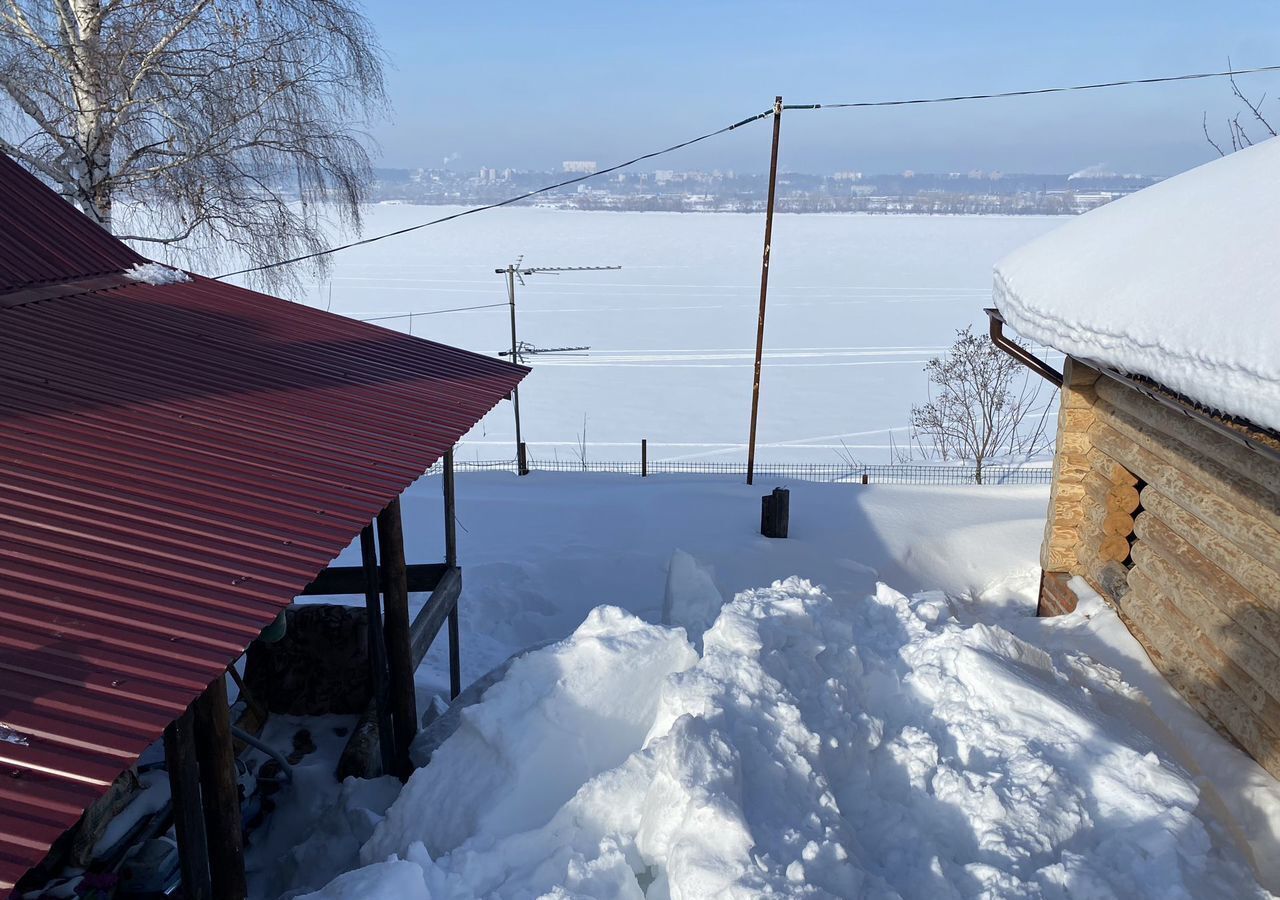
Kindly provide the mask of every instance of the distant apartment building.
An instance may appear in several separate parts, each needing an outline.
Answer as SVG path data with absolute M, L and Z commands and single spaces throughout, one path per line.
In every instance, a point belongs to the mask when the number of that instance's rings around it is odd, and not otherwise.
M 596 172 L 598 168 L 597 161 L 592 161 L 579 160 L 577 161 L 562 161 L 562 170 L 567 173 L 572 173 L 591 174 Z

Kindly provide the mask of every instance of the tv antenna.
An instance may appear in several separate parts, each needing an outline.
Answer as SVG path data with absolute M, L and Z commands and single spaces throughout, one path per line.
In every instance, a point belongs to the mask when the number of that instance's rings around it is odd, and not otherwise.
M 590 348 L 563 348 L 539 349 L 519 341 L 517 335 L 516 296 L 516 283 L 526 286 L 525 277 L 544 274 L 557 275 L 566 272 L 610 271 L 621 270 L 622 266 L 577 266 L 533 267 L 523 266 L 523 253 L 515 262 L 494 270 L 496 274 L 505 276 L 510 311 L 511 339 L 511 350 L 501 352 L 499 356 L 510 356 L 515 362 L 522 362 L 525 357 L 544 353 L 582 351 Z M 523 445 L 518 390 L 518 386 L 512 390 L 512 397 L 515 421 L 515 434 L 518 472 L 522 475 L 527 472 L 522 452 Z

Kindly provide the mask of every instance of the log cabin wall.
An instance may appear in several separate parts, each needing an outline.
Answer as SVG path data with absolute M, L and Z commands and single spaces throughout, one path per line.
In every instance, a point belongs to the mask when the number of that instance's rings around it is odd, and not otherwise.
M 1080 575 L 1118 608 L 1122 618 L 1172 685 L 1219 730 L 1224 731 L 1274 775 L 1280 777 L 1280 541 L 1280 465 L 1224 436 L 1206 423 L 1167 408 L 1134 389 L 1069 358 L 1064 377 L 1054 481 L 1042 557 L 1045 578 L 1040 614 L 1064 613 L 1075 604 L 1063 585 L 1068 576 Z

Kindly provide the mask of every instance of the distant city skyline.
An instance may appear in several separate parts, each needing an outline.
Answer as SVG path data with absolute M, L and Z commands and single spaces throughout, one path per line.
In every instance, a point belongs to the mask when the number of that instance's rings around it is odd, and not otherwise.
M 586 2 L 411 5 L 399 0 L 369 0 L 366 6 L 388 52 L 393 119 L 372 127 L 384 167 L 498 168 L 557 169 L 564 160 L 598 160 L 601 166 L 695 135 L 767 108 L 776 92 L 790 102 L 826 102 L 979 92 L 1223 69 L 1280 63 L 1280 3 L 1244 0 L 1230 7 L 1187 2 L 1106 4 L 1090 0 L 1062 5 L 995 0 L 975 7 L 942 2 L 906 2 L 889 6 L 825 0 L 772 4 L 755 0 L 601 5 Z M 1173 174 L 1216 156 L 1201 132 L 1201 116 L 1224 135 L 1226 118 L 1239 110 L 1225 79 L 1084 93 L 909 108 L 791 112 L 785 116 L 782 166 L 793 171 L 949 171 L 1072 172 L 1095 166 L 1118 173 Z M 756 124 L 668 158 L 670 168 L 759 172 L 767 166 L 768 127 Z M 1241 86 L 1280 111 L 1280 75 L 1241 78 Z

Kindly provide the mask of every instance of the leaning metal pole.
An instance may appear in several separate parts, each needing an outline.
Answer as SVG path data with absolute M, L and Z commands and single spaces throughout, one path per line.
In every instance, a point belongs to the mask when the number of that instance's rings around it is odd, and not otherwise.
M 772 224 L 775 205 L 780 128 L 783 105 L 781 96 L 776 96 L 773 113 L 774 123 L 763 252 L 758 323 L 755 357 L 746 482 L 753 483 L 764 334 L 768 280 L 770 261 Z

